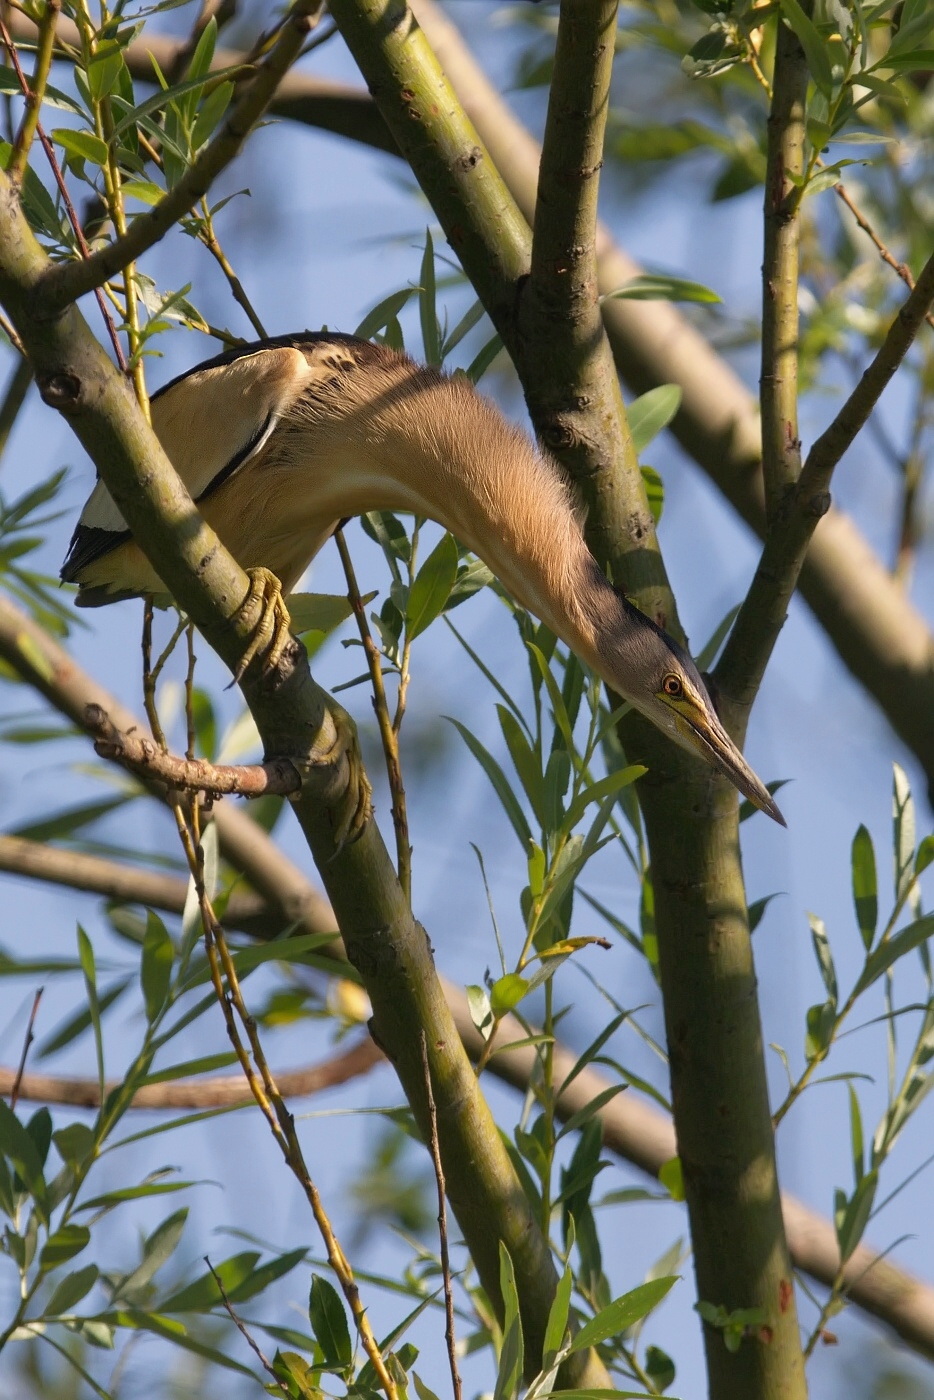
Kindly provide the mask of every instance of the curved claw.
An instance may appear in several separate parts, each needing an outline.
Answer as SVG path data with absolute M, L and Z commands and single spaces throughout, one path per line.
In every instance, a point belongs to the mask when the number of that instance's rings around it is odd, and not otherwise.
M 314 758 L 314 764 L 324 766 L 336 764 L 346 754 L 349 770 L 349 779 L 345 794 L 334 813 L 333 820 L 336 847 L 335 856 L 347 845 L 351 844 L 361 836 L 372 814 L 372 789 L 364 769 L 358 743 L 356 726 L 351 716 L 336 702 L 329 700 L 327 708 L 335 727 L 335 738 L 329 749 Z
M 261 609 L 250 643 L 235 671 L 232 684 L 238 684 L 256 657 L 263 654 L 263 671 L 266 675 L 275 669 L 291 639 L 291 621 L 278 578 L 269 570 L 263 567 L 256 567 L 245 570 L 251 582 L 248 592 L 235 616 L 252 617 L 257 607 Z

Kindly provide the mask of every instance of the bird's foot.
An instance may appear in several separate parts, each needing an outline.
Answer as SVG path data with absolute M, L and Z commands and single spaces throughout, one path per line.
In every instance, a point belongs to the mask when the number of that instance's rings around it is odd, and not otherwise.
M 237 612 L 236 617 L 252 618 L 258 606 L 260 615 L 248 647 L 235 671 L 233 683 L 238 685 L 253 660 L 263 655 L 263 674 L 269 674 L 275 669 L 291 639 L 291 621 L 283 596 L 280 582 L 272 572 L 262 566 L 245 570 L 251 582 L 248 592 Z
M 312 762 L 315 766 L 336 766 L 345 755 L 349 770 L 347 787 L 332 816 L 332 822 L 337 855 L 345 845 L 351 844 L 361 836 L 372 814 L 372 789 L 364 769 L 355 724 L 351 716 L 335 701 L 328 699 L 327 709 L 334 726 L 335 735 L 332 743 L 324 753 L 314 755 Z

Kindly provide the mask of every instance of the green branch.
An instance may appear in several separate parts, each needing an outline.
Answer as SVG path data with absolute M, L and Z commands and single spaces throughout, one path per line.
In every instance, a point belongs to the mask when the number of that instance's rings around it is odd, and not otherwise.
M 611 350 L 603 326 L 596 279 L 597 200 L 617 25 L 616 0 L 562 4 L 535 209 L 531 274 L 522 287 L 517 332 L 512 348 L 538 437 L 555 453 L 578 487 L 588 511 L 588 543 L 597 558 L 649 614 L 677 632 L 678 622 L 623 405 Z
M 764 546 L 758 567 L 716 671 L 717 683 L 735 713 L 738 725 L 743 725 L 783 623 L 815 529 L 830 505 L 829 487 L 835 467 L 861 430 L 907 353 L 934 300 L 934 254 L 923 269 L 911 294 L 893 321 L 878 352 L 838 414 L 810 449 L 798 482 L 784 500 Z
M 767 170 L 765 184 L 760 400 L 762 423 L 762 456 L 767 518 L 772 520 L 786 490 L 795 484 L 801 468 L 797 410 L 798 349 L 798 280 L 800 224 L 800 192 L 791 177 L 803 175 L 806 103 L 809 70 L 801 44 L 791 27 L 778 21 L 771 109 L 768 120 Z

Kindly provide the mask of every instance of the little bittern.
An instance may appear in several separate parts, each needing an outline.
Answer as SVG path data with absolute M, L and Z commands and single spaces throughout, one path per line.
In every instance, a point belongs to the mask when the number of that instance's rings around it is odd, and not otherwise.
M 152 427 L 208 523 L 254 580 L 253 596 L 267 598 L 267 616 L 280 618 L 273 647 L 281 652 L 288 617 L 281 602 L 342 518 L 377 509 L 408 510 L 438 521 L 487 563 L 513 596 L 543 621 L 614 690 L 679 744 L 721 771 L 753 803 L 781 823 L 778 807 L 723 728 L 703 680 L 686 651 L 609 584 L 585 545 L 579 513 L 559 470 L 460 375 L 448 377 L 393 350 L 344 335 L 305 333 L 244 346 L 207 362 L 172 382 L 152 398 Z M 166 599 L 166 587 L 129 532 L 104 484 L 98 482 L 82 513 L 61 576 L 79 584 L 78 605 L 96 606 L 147 593 Z

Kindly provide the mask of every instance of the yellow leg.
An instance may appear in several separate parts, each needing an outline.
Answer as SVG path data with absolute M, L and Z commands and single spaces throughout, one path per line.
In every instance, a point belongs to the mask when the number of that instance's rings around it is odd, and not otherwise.
M 335 727 L 335 738 L 329 749 L 320 755 L 316 755 L 314 763 L 324 765 L 336 764 L 346 754 L 349 770 L 348 785 L 344 796 L 333 817 L 336 854 L 346 845 L 351 844 L 359 838 L 372 814 L 372 789 L 363 767 L 355 724 L 352 718 L 338 703 L 329 698 L 327 708 Z
M 258 606 L 262 610 L 249 645 L 234 674 L 234 684 L 238 684 L 254 659 L 260 655 L 264 656 L 263 666 L 264 674 L 274 670 L 291 638 L 291 623 L 278 578 L 270 571 L 262 567 L 246 569 L 250 582 L 250 588 L 236 615 L 252 616 Z

